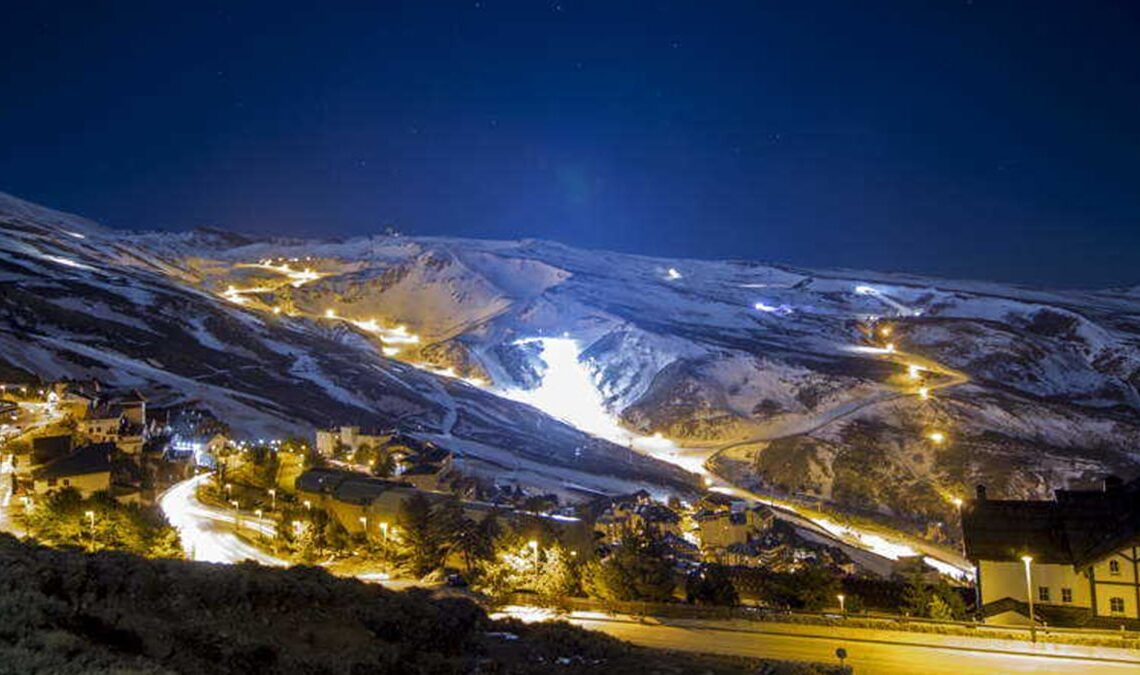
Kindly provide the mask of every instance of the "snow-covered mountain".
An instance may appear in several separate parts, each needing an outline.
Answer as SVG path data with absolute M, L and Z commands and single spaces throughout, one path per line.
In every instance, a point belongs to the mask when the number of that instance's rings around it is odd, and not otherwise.
M 691 490 L 697 479 L 674 467 L 596 439 L 535 409 L 491 394 L 455 378 L 443 377 L 383 356 L 376 338 L 349 325 L 249 310 L 210 291 L 209 261 L 204 256 L 255 245 L 243 237 L 208 230 L 179 235 L 131 235 L 103 229 L 88 221 L 0 195 L 0 380 L 30 373 L 46 380 L 95 378 L 111 388 L 140 388 L 156 406 L 192 403 L 209 409 L 242 436 L 253 438 L 312 433 L 313 427 L 342 424 L 401 429 L 433 439 L 460 452 L 467 470 L 563 493 L 632 491 L 645 484 L 667 490 Z
M 9 198 L 2 202 L 0 337 L 9 363 L 45 376 L 95 374 L 215 402 L 218 413 L 266 430 L 337 421 L 415 422 L 431 432 L 479 443 L 505 467 L 508 456 L 552 457 L 548 475 L 588 464 L 587 472 L 667 481 L 681 475 L 615 445 L 591 439 L 515 401 L 527 402 L 584 430 L 669 460 L 688 451 L 652 448 L 655 434 L 685 446 L 704 446 L 717 472 L 744 486 L 923 525 L 952 517 L 951 499 L 985 482 L 994 496 L 1045 495 L 1052 488 L 1140 471 L 1140 298 L 1135 291 L 1056 291 L 868 272 L 811 270 L 741 261 L 664 260 L 530 241 L 508 242 L 388 236 L 323 241 L 250 237 L 215 231 L 138 234 L 116 233 Z

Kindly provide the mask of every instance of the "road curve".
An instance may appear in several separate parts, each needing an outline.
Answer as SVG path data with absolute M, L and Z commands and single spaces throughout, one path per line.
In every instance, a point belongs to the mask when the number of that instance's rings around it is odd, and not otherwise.
M 207 562 L 228 563 L 237 563 L 249 560 L 268 566 L 290 566 L 289 562 L 271 555 L 241 538 L 235 532 L 237 524 L 234 511 L 205 504 L 197 498 L 197 489 L 202 483 L 210 478 L 211 474 L 203 474 L 175 484 L 158 498 L 159 506 L 169 522 L 178 530 L 188 559 Z M 273 528 L 265 522 L 258 523 L 252 514 L 242 514 L 241 519 L 241 529 L 273 537 Z

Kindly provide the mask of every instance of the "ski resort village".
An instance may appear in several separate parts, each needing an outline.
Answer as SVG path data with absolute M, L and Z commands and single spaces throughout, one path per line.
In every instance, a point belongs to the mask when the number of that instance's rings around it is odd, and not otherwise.
M 1140 667 L 1140 473 L 1137 327 L 1118 316 L 1140 310 L 1137 292 L 1052 292 L 896 275 L 802 270 L 756 263 L 667 260 L 580 250 L 549 243 L 409 238 L 396 234 L 345 240 L 258 238 L 211 230 L 128 235 L 6 196 L 0 203 L 0 440 L 0 528 L 19 539 L 97 556 L 114 552 L 212 565 L 301 568 L 372 585 L 468 598 L 508 626 L 564 621 L 649 646 L 774 659 L 849 664 L 896 673 L 946 648 L 980 668 L 1006 669 L 1013 662 L 1088 671 Z

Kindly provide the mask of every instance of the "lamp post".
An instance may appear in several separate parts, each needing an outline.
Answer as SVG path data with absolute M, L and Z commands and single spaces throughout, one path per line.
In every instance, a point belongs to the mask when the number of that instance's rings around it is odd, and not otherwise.
M 1021 558 L 1024 564 L 1024 570 L 1028 603 L 1030 624 L 1031 640 L 1035 645 L 1036 641 L 1036 628 L 1035 621 L 1034 600 L 1032 590 L 1032 585 L 1031 564 L 1033 560 L 1032 556 L 1024 555 Z
M 531 550 L 533 554 L 534 562 L 534 570 L 536 578 L 538 577 L 539 569 L 539 565 L 538 544 L 537 540 L 532 539 L 528 542 L 528 546 Z
M 87 510 L 84 515 L 89 520 L 90 535 L 89 550 L 94 553 L 95 547 L 95 514 L 93 510 Z
M 838 594 L 837 597 L 840 606 L 841 614 L 846 615 L 845 602 L 845 594 Z
M 380 522 L 380 528 L 384 541 L 387 541 L 389 537 L 389 522 Z
M 276 500 L 276 495 L 277 493 L 275 488 L 270 488 L 266 491 L 271 498 L 271 512 L 276 510 L 275 504 Z
M 263 525 L 262 519 L 263 517 L 263 509 L 256 509 L 254 513 L 256 518 L 258 534 L 258 539 L 260 540 L 264 538 Z
M 953 497 L 952 502 L 956 508 L 959 521 L 960 530 L 961 548 L 963 555 L 966 555 L 964 536 L 964 524 L 962 518 L 962 509 L 964 502 L 960 497 Z
M 239 502 L 236 500 L 232 500 L 228 503 L 235 509 L 234 526 L 235 532 L 240 529 L 240 513 Z
M 368 520 L 367 516 L 361 515 L 358 520 L 361 524 L 362 528 L 362 535 L 366 545 L 368 540 Z

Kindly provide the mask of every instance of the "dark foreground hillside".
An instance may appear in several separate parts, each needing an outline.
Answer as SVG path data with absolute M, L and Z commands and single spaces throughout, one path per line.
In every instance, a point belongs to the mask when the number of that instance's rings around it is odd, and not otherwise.
M 480 607 L 466 599 L 436 598 L 420 590 L 401 593 L 330 575 L 316 568 L 271 569 L 254 566 L 225 566 L 170 560 L 151 560 L 110 552 L 93 555 L 26 544 L 0 534 L 0 673 L 213 673 L 353 673 L 590 673 L 613 672 L 670 673 L 816 673 L 815 667 L 659 652 L 636 647 L 564 624 L 534 625 L 490 621 Z

